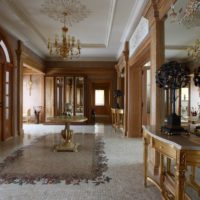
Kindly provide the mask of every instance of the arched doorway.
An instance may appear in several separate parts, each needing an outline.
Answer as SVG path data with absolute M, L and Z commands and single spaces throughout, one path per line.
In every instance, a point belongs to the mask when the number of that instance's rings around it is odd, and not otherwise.
M 0 35 L 0 141 L 4 141 L 13 136 L 12 127 L 12 79 L 12 74 L 13 65 L 11 62 L 10 54 L 8 49 L 6 43 Z

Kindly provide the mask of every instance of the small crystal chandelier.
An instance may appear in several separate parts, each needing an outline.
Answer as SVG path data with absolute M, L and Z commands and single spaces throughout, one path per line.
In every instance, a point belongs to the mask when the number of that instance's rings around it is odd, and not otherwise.
M 63 13 L 64 19 L 64 25 L 62 28 L 62 37 L 60 42 L 59 39 L 57 35 L 56 35 L 54 40 L 52 43 L 50 39 L 48 41 L 48 47 L 50 55 L 55 55 L 55 54 L 64 58 L 69 58 L 67 57 L 73 58 L 71 57 L 76 57 L 80 56 L 81 51 L 80 53 L 81 48 L 80 44 L 80 40 L 76 40 L 74 36 L 67 35 L 68 29 L 66 25 L 66 21 L 67 13 L 65 12 Z
M 200 62 L 200 39 L 198 39 L 194 42 L 196 43 L 191 47 L 190 46 L 187 50 L 188 52 L 188 56 L 191 56 L 194 61 L 196 62 Z
M 175 10 L 174 5 L 171 6 L 171 13 L 169 15 L 171 19 L 171 22 L 177 22 L 184 25 L 185 27 L 190 28 L 198 26 L 200 26 L 200 0 L 188 0 L 185 9 L 181 8 L 180 9 L 177 13 Z

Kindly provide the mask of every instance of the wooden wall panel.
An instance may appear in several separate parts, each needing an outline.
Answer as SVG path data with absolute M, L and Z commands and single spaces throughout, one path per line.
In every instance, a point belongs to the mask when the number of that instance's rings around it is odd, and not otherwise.
M 128 109 L 127 130 L 127 136 L 130 137 L 141 137 L 142 135 L 142 71 L 144 64 L 150 60 L 150 37 L 148 36 L 143 42 L 133 56 L 129 59 L 128 74 Z

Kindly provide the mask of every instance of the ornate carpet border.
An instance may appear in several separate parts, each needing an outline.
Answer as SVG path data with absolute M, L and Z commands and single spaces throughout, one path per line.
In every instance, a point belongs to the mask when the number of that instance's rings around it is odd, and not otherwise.
M 91 182 L 97 185 L 103 184 L 107 182 L 110 182 L 111 178 L 105 175 L 106 170 L 107 171 L 108 167 L 107 163 L 108 161 L 104 149 L 105 144 L 103 140 L 100 136 L 96 136 L 95 143 L 95 148 L 94 152 L 95 154 L 93 162 L 95 163 L 93 170 L 93 178 L 89 177 L 74 175 L 71 177 L 65 175 L 55 176 L 54 176 L 50 174 L 46 174 L 34 176 L 28 175 L 12 175 L 6 174 L 0 175 L 0 185 L 3 184 L 17 184 L 21 185 L 26 184 L 35 184 L 41 182 L 39 183 L 46 184 L 57 184 L 62 182 L 63 181 L 67 184 L 79 185 L 81 183 L 87 183 Z M 20 158 L 23 154 L 24 149 L 28 147 L 27 145 L 27 147 L 23 147 L 18 150 L 17 150 L 7 157 L 6 158 L 1 164 L 0 162 L 0 174 L 4 168 L 9 164 L 12 164 L 15 160 Z

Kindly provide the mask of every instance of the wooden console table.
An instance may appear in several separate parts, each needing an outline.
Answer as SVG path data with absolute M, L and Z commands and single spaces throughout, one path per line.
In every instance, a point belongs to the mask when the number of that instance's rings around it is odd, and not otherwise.
M 183 134 L 175 136 L 169 136 L 162 133 L 157 129 L 153 126 L 143 126 L 144 146 L 144 183 L 146 188 L 148 180 L 152 182 L 159 188 L 164 199 L 168 199 L 183 200 L 190 199 L 189 197 L 185 192 L 185 187 L 187 183 L 191 186 L 200 194 L 200 188 L 195 179 L 195 167 L 200 167 L 200 138 L 194 135 L 189 135 Z M 149 175 L 148 168 L 148 149 L 149 145 L 154 149 L 160 154 L 159 173 L 159 177 L 158 181 Z M 189 180 L 186 180 L 185 173 L 189 165 L 192 170 L 190 177 L 189 175 Z M 170 172 L 171 167 L 170 166 L 172 160 L 174 163 L 174 173 Z

